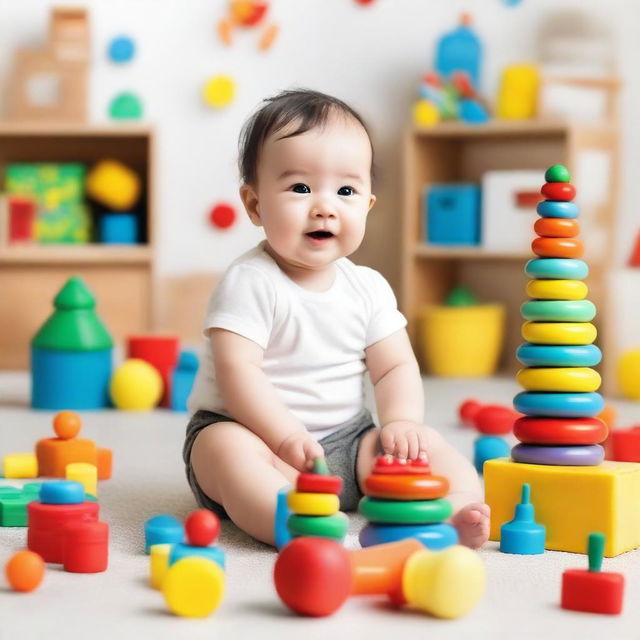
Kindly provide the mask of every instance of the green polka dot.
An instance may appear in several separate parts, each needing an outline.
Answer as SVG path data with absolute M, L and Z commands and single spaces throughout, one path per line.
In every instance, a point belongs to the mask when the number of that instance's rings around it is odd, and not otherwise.
M 129 119 L 130 120 L 136 120 L 141 118 L 143 114 L 143 108 L 140 99 L 133 93 L 126 92 L 118 95 L 113 99 L 109 106 L 109 115 L 112 119 L 119 120 Z
M 546 182 L 562 182 L 569 183 L 571 179 L 570 173 L 566 167 L 562 165 L 556 164 L 549 167 L 545 173 L 545 178 Z

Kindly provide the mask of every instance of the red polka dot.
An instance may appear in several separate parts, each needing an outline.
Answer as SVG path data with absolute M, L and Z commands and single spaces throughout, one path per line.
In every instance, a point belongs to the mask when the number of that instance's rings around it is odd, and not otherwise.
M 221 229 L 225 229 L 233 225 L 236 219 L 236 213 L 234 208 L 230 205 L 221 202 L 213 207 L 209 215 L 210 222 L 215 227 Z

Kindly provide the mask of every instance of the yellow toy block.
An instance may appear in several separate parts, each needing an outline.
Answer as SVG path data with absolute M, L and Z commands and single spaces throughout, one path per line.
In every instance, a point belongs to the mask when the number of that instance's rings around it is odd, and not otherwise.
M 338 496 L 333 494 L 299 492 L 293 491 L 288 494 L 287 500 L 288 506 L 295 514 L 324 516 L 333 515 L 339 511 L 339 500 Z
M 3 459 L 3 474 L 5 478 L 14 478 L 18 479 L 38 477 L 38 464 L 37 457 L 32 453 L 17 453 L 5 455 Z
M 79 482 L 83 485 L 86 493 L 91 495 L 97 498 L 97 466 L 92 464 L 79 462 L 77 463 L 71 463 L 65 466 L 65 476 L 67 480 L 71 480 Z
M 169 567 L 169 560 L 172 544 L 163 543 L 159 544 L 151 545 L 150 550 L 150 584 L 152 588 L 159 590 L 162 588 L 162 584 Z
M 499 458 L 484 463 L 485 500 L 491 509 L 491 521 L 490 540 L 499 541 L 501 524 L 512 519 L 515 505 L 519 502 L 522 484 L 530 483 L 537 522 L 546 526 L 546 549 L 579 553 L 586 553 L 586 543 L 589 533 L 595 531 L 604 533 L 606 537 L 605 556 L 612 557 L 640 546 L 640 464 L 634 463 L 606 461 L 598 466 L 559 466 L 516 463 L 507 458 Z

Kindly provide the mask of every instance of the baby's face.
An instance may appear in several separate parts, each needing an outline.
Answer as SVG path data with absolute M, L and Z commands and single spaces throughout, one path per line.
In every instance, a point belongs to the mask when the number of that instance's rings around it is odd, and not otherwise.
M 245 197 L 245 204 L 253 222 L 264 227 L 270 249 L 288 266 L 307 269 L 321 270 L 339 258 L 349 255 L 359 247 L 364 235 L 367 215 L 376 198 L 372 195 L 370 173 L 372 157 L 371 146 L 367 133 L 357 121 L 339 114 L 331 115 L 325 125 L 290 138 L 281 138 L 297 127 L 293 126 L 269 136 L 260 153 L 254 206 L 249 206 Z

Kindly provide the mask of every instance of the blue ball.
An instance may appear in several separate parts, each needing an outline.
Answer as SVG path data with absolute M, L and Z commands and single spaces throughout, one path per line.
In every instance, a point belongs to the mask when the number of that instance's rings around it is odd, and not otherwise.
M 79 504 L 85 502 L 85 491 L 83 486 L 80 482 L 64 480 L 43 483 L 40 489 L 40 502 L 44 504 Z
M 122 64 L 130 61 L 135 56 L 135 43 L 129 36 L 122 35 L 114 38 L 111 42 L 108 49 L 108 54 L 111 61 L 118 64 Z
M 510 447 L 506 440 L 497 436 L 481 436 L 474 443 L 474 465 L 479 474 L 483 474 L 483 466 L 486 461 L 502 457 L 510 456 Z

